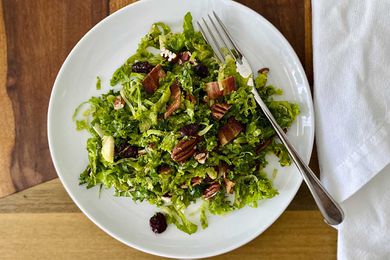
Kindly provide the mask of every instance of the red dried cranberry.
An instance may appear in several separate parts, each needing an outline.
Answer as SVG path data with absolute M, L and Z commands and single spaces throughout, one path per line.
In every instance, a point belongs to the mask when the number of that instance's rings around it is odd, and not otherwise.
M 153 217 L 151 217 L 149 222 L 151 228 L 154 233 L 161 233 L 165 231 L 167 227 L 167 223 L 164 214 L 160 213 L 156 213 Z
M 120 147 L 115 147 L 115 153 L 116 157 L 121 158 L 133 158 L 137 156 L 138 154 L 138 147 L 134 146 L 131 145 L 125 142 L 118 146 Z
M 139 62 L 135 62 L 132 66 L 132 72 L 141 73 L 148 73 L 153 69 L 153 65 L 146 61 L 137 61 Z
M 189 124 L 184 126 L 182 126 L 184 127 L 180 128 L 180 131 L 182 136 L 196 136 L 198 132 L 199 126 L 200 125 L 194 124 Z
M 200 63 L 199 63 L 193 68 L 196 75 L 202 78 L 208 77 L 209 73 L 207 66 L 204 65 Z

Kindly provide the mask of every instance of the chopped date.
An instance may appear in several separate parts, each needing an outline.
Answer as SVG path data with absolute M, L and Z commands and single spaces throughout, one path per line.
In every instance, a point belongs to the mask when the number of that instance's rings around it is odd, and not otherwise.
M 198 132 L 199 128 L 199 125 L 195 124 L 189 124 L 180 128 L 180 132 L 182 136 L 196 136 Z
M 115 147 L 115 154 L 117 158 L 133 158 L 137 157 L 138 153 L 138 147 L 134 146 L 131 145 L 125 142 L 120 145 Z
M 153 65 L 146 61 L 137 61 L 139 62 L 135 62 L 132 66 L 132 72 L 141 73 L 148 73 L 153 69 Z
M 208 76 L 209 76 L 209 72 L 207 66 L 204 65 L 200 63 L 198 63 L 198 64 L 193 67 L 195 68 L 193 68 L 196 75 L 202 78 L 204 78 Z
M 159 212 L 160 213 L 156 213 L 152 218 L 151 216 L 149 223 L 151 228 L 154 233 L 161 233 L 165 231 L 167 227 L 167 223 L 165 215 Z

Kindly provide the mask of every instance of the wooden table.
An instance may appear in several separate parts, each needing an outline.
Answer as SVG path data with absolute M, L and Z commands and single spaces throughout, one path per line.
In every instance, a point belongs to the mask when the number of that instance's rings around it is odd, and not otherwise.
M 10 259 L 74 258 L 99 259 L 110 258 L 133 259 L 153 259 L 158 258 L 128 247 L 107 235 L 86 218 L 69 198 L 56 176 L 48 151 L 46 129 L 46 114 L 50 92 L 56 75 L 62 63 L 73 46 L 90 28 L 109 14 L 134 1 L 130 0 L 1 0 L 0 5 L 0 156 L 0 183 L 9 183 L 1 187 L 0 192 L 11 193 L 47 180 L 52 180 L 4 198 L 0 199 L 0 246 L 1 258 Z M 216 257 L 220 259 L 282 259 L 332 259 L 336 258 L 336 231 L 324 223 L 306 187 L 303 185 L 286 212 L 266 231 L 262 235 L 246 245 L 229 253 Z M 311 19 L 310 0 L 241 0 L 241 2 L 262 14 L 282 32 L 294 48 L 305 68 L 310 84 L 312 85 Z M 311 167 L 318 172 L 318 162 L 314 151 L 311 162 Z

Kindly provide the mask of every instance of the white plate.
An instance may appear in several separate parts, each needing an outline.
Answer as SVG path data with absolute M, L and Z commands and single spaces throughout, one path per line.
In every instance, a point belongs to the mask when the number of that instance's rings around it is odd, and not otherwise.
M 312 150 L 314 131 L 314 118 L 310 91 L 304 71 L 294 51 L 277 29 L 257 13 L 233 1 L 219 0 L 185 0 L 144 0 L 120 10 L 102 21 L 87 33 L 74 48 L 64 63 L 56 79 L 51 96 L 48 114 L 48 135 L 51 154 L 57 172 L 65 188 L 76 204 L 96 225 L 121 242 L 143 251 L 161 256 L 183 258 L 198 258 L 216 255 L 232 250 L 248 242 L 263 232 L 281 215 L 296 193 L 301 183 L 300 175 L 294 166 L 282 168 L 272 159 L 271 166 L 279 169 L 274 183 L 281 195 L 260 203 L 258 208 L 244 208 L 226 216 L 210 216 L 209 227 L 190 236 L 170 225 L 164 233 L 157 235 L 151 232 L 148 221 L 157 209 L 145 203 L 134 204 L 130 198 L 115 198 L 111 190 L 104 190 L 99 199 L 97 187 L 86 191 L 85 186 L 78 186 L 78 176 L 87 164 L 86 140 L 89 134 L 82 132 L 77 132 L 71 118 L 75 108 L 93 95 L 98 95 L 108 90 L 109 80 L 113 72 L 134 52 L 141 37 L 146 34 L 153 22 L 164 21 L 176 31 L 181 30 L 182 18 L 187 11 L 191 11 L 195 21 L 212 10 L 216 11 L 227 26 L 255 70 L 262 67 L 270 67 L 269 82 L 284 89 L 284 99 L 299 103 L 302 112 L 287 134 L 303 157 L 308 161 Z M 96 76 L 100 76 L 105 87 L 100 92 L 95 89 Z

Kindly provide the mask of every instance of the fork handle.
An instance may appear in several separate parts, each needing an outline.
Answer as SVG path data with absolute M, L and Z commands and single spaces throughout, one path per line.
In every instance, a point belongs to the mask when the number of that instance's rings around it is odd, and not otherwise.
M 317 205 L 324 218 L 326 223 L 330 225 L 337 225 L 341 223 L 344 219 L 344 215 L 343 211 L 340 206 L 331 196 L 325 189 L 322 185 L 319 180 L 307 164 L 306 164 L 293 146 L 288 139 L 287 136 L 277 122 L 270 111 L 261 98 L 258 93 L 254 85 L 252 92 L 256 101 L 259 105 L 266 116 L 272 125 L 281 141 L 286 148 L 290 156 L 296 165 L 314 198 Z

